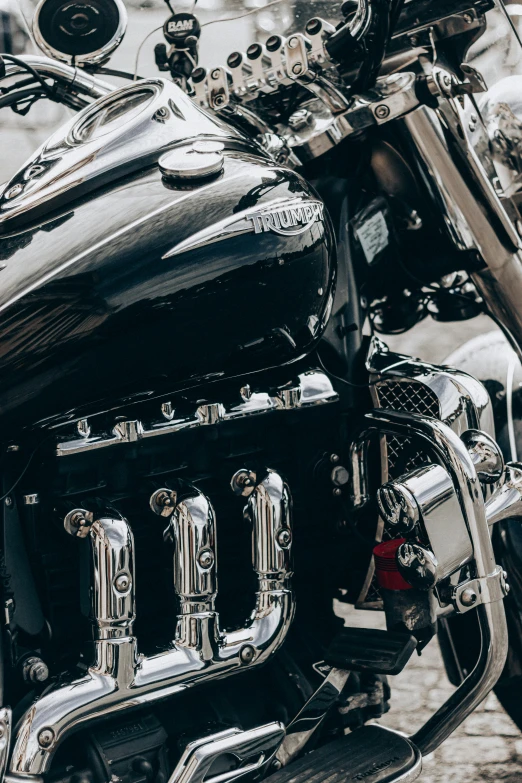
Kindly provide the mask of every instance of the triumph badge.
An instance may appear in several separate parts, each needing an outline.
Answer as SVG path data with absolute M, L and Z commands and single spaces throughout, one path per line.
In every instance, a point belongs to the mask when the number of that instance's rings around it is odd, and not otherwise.
M 323 220 L 324 205 L 318 201 L 309 201 L 293 206 L 285 205 L 251 213 L 249 217 L 253 224 L 255 233 L 270 232 L 282 235 L 297 235 L 306 231 L 315 223 Z

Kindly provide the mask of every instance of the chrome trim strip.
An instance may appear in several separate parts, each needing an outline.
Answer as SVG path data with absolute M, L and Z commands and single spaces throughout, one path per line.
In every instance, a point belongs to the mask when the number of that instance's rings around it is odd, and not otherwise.
M 175 411 L 170 419 L 153 423 L 148 427 L 140 420 L 126 421 L 117 423 L 111 433 L 80 438 L 59 442 L 56 447 L 56 454 L 60 457 L 83 453 L 120 444 L 136 442 L 159 436 L 235 420 L 249 416 L 284 410 L 302 409 L 323 404 L 338 402 L 338 397 L 328 377 L 320 371 L 312 370 L 299 375 L 297 385 L 279 388 L 273 397 L 266 393 L 252 393 L 243 389 L 243 402 L 227 407 L 221 403 L 211 403 L 198 406 L 193 416 L 174 419 Z

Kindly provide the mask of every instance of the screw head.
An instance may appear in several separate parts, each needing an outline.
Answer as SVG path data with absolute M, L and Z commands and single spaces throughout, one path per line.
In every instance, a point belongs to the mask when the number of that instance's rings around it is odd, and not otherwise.
M 31 657 L 25 663 L 23 669 L 23 674 L 24 678 L 27 682 L 38 683 L 45 682 L 49 676 L 49 669 L 43 660 L 37 657 Z
M 215 559 L 213 551 L 210 549 L 204 549 L 199 552 L 198 558 L 198 562 L 201 568 L 205 570 L 210 570 L 214 564 Z
M 302 73 L 303 69 L 303 67 L 301 63 L 296 63 L 292 68 L 292 72 L 294 75 L 298 75 Z
M 5 499 L 5 501 L 4 501 L 6 506 L 9 507 L 13 505 L 13 501 L 12 497 L 8 495 Z
M 214 99 L 214 104 L 216 107 L 220 107 L 224 105 L 225 103 L 225 99 L 223 95 L 216 95 Z
M 221 74 L 221 73 L 220 69 L 214 69 L 211 74 L 211 78 L 214 80 L 218 80 L 220 78 Z
M 390 109 L 387 105 L 383 104 L 377 106 L 374 111 L 375 115 L 378 119 L 386 119 L 390 114 Z
M 50 728 L 45 728 L 41 730 L 38 736 L 38 742 L 42 748 L 49 748 L 53 744 L 54 740 L 54 731 Z
M 460 600 L 463 605 L 468 607 L 472 606 L 477 602 L 478 598 L 477 593 L 472 588 L 468 587 L 463 591 L 461 595 Z
M 240 652 L 240 658 L 243 664 L 250 664 L 254 660 L 256 653 L 255 648 L 251 645 L 244 645 Z
M 278 543 L 281 548 L 286 549 L 291 545 L 292 539 L 292 535 L 290 530 L 284 528 L 279 531 L 277 535 L 277 539 Z
M 338 497 L 342 495 L 342 489 L 338 487 L 335 487 L 333 491 L 333 495 L 336 497 Z
M 117 591 L 121 593 L 126 592 L 129 588 L 131 584 L 131 580 L 130 576 L 126 573 L 121 573 L 115 580 L 114 585 Z
M 297 47 L 299 44 L 299 39 L 296 37 L 291 37 L 288 42 L 288 46 L 290 49 L 297 48 Z

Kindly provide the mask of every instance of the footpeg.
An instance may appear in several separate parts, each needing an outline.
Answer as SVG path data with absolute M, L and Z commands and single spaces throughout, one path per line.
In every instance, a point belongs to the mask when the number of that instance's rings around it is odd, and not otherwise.
M 366 671 L 376 674 L 397 675 L 403 670 L 417 646 L 417 640 L 410 634 L 373 629 L 355 628 L 344 628 L 335 638 L 330 646 L 325 657 L 325 663 L 335 667 L 353 671 Z
M 269 777 L 271 783 L 333 783 L 390 783 L 394 781 L 411 782 L 418 778 L 422 770 L 421 754 L 409 739 L 379 725 L 369 725 L 361 728 L 335 742 L 327 744 L 296 761 Z
M 281 723 L 275 722 L 246 731 L 236 728 L 232 728 L 198 740 L 188 744 L 168 782 L 171 783 L 210 783 L 226 783 L 237 780 L 245 775 L 259 772 L 269 765 L 285 735 L 285 728 Z M 232 757 L 235 761 L 234 768 L 208 775 L 212 768 L 214 772 L 221 756 L 229 764 Z

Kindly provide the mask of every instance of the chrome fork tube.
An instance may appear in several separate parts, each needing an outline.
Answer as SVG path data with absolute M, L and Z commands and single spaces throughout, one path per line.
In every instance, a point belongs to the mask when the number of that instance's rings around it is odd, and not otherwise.
M 472 273 L 473 280 L 487 304 L 490 314 L 503 328 L 518 354 L 522 358 L 522 251 L 516 249 L 506 236 L 504 243 L 495 224 L 480 205 L 480 200 L 461 172 L 462 168 L 454 161 L 441 123 L 434 109 L 422 107 L 405 117 L 404 122 L 429 178 L 429 185 L 436 194 L 437 206 L 444 216 L 446 225 L 458 249 L 476 250 L 485 262 L 486 268 Z M 452 126 L 450 105 L 443 102 L 440 107 L 450 118 L 448 129 Z M 462 146 L 462 141 L 456 137 L 452 140 L 454 146 Z M 487 179 L 484 172 L 483 179 Z
M 365 416 L 363 426 L 351 448 L 351 459 L 353 483 L 353 496 L 358 507 L 363 507 L 368 497 L 367 460 L 371 438 L 386 434 L 420 438 L 427 442 L 453 477 L 473 545 L 473 554 L 477 578 L 487 578 L 495 572 L 496 566 L 481 488 L 473 462 L 462 440 L 445 424 L 437 420 L 413 414 L 388 411 L 375 411 Z M 425 756 L 443 743 L 489 693 L 502 673 L 508 650 L 507 624 L 502 600 L 476 607 L 481 631 L 481 649 L 479 659 L 474 669 L 445 704 L 434 715 L 411 739 Z

